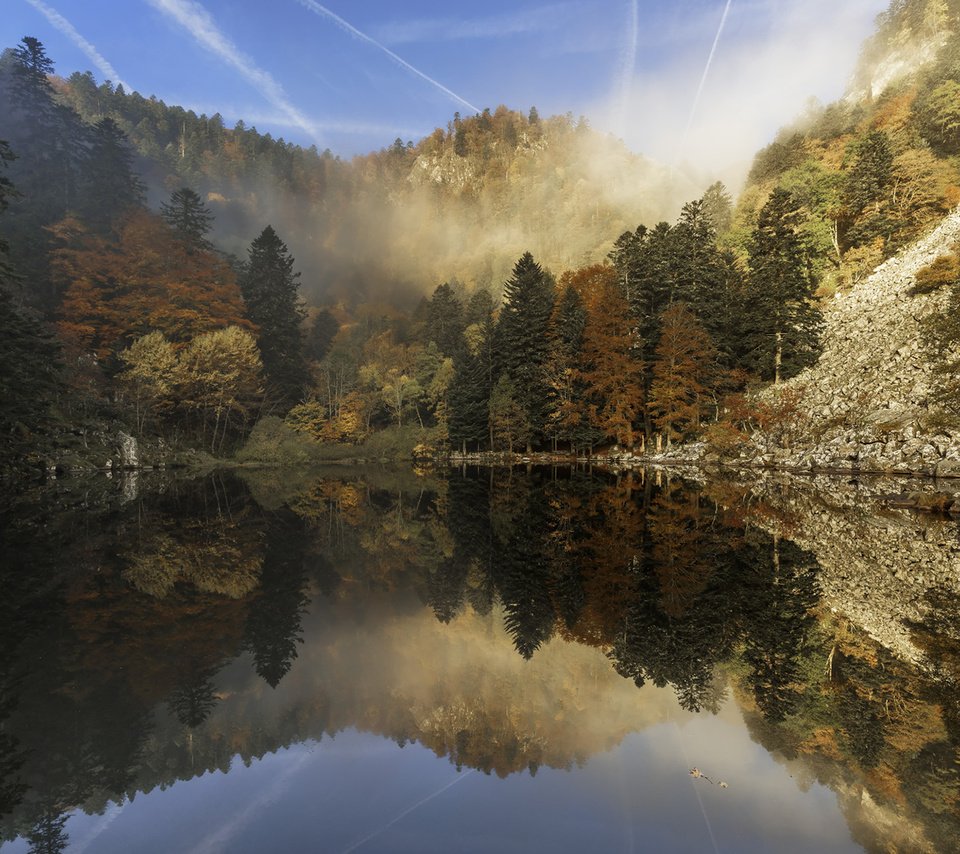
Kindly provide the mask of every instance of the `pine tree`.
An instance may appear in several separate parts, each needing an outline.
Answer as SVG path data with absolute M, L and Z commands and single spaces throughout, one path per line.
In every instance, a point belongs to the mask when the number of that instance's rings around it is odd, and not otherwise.
M 547 417 L 549 390 L 545 374 L 545 366 L 549 350 L 549 327 L 554 301 L 553 278 L 546 274 L 527 251 L 516 263 L 511 277 L 504 285 L 504 303 L 497 328 L 497 344 L 500 363 L 522 395 L 522 403 L 534 439 L 542 437 Z
M 748 249 L 750 269 L 746 301 L 749 305 L 749 316 L 746 322 L 745 341 L 748 354 L 759 376 L 777 383 L 816 361 L 820 348 L 821 313 L 814 301 L 815 282 L 809 271 L 809 264 L 800 230 L 802 215 L 794 197 L 788 191 L 776 188 L 760 212 L 757 226 L 751 236 Z
M 280 406 L 286 409 L 301 400 L 309 379 L 304 356 L 301 322 L 305 316 L 298 294 L 299 272 L 294 272 L 294 260 L 285 244 L 269 224 L 250 246 L 248 262 L 240 278 L 240 285 L 250 320 L 260 329 L 258 341 L 269 391 Z
M 161 217 L 180 239 L 193 251 L 210 251 L 214 247 L 205 237 L 212 227 L 213 216 L 197 193 L 188 187 L 183 187 L 173 192 L 169 202 L 161 204 Z
M 8 259 L 7 244 L 0 238 L 0 372 L 0 433 L 8 437 L 12 428 L 19 423 L 29 427 L 36 427 L 46 413 L 49 403 L 61 386 L 59 358 L 59 347 L 38 319 L 27 309 L 17 306 L 9 290 L 18 279 Z M 8 198 L 16 195 L 17 191 L 5 175 L 0 174 L 0 214 L 6 209 Z M 14 459 L 21 451 L 8 439 L 0 443 L 0 457 L 10 456 Z M 0 140 L 0 169 L 14 158 L 8 145 Z

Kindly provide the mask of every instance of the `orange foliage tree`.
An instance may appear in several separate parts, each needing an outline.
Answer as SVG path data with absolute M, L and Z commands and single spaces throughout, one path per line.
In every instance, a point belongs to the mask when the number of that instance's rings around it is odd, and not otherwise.
M 635 439 L 634 425 L 643 410 L 643 364 L 636 354 L 639 342 L 633 326 L 629 306 L 620 289 L 615 268 L 607 265 L 595 265 L 579 270 L 568 280 L 580 293 L 587 311 L 587 318 L 584 330 L 581 363 L 579 374 L 584 384 L 588 407 L 588 418 L 593 426 L 623 445 L 633 447 Z
M 676 302 L 661 314 L 661 336 L 656 348 L 649 404 L 656 424 L 666 437 L 668 445 L 691 430 L 698 428 L 706 397 L 710 390 L 711 382 L 716 376 L 716 351 L 709 336 L 690 307 L 686 303 Z
M 65 292 L 58 327 L 63 340 L 75 353 L 93 353 L 102 360 L 150 331 L 160 331 L 172 342 L 178 345 L 206 332 L 232 325 L 252 330 L 254 326 L 246 319 L 241 295 L 231 268 L 223 259 L 211 252 L 191 252 L 157 216 L 138 208 L 121 221 L 112 235 L 106 238 L 89 232 L 78 219 L 66 218 L 50 228 L 59 245 L 53 256 L 54 273 Z

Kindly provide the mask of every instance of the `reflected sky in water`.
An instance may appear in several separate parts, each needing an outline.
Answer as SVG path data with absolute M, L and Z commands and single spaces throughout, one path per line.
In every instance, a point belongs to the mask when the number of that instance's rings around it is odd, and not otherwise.
M 134 502 L 108 495 L 77 514 L 30 505 L 9 512 L 0 556 L 9 597 L 1 644 L 0 808 L 5 852 L 248 852 L 778 851 L 940 850 L 960 826 L 955 669 L 957 650 L 948 594 L 938 594 L 937 618 L 909 630 L 929 655 L 936 678 L 898 660 L 821 602 L 818 558 L 783 536 L 784 492 L 768 504 L 739 484 L 686 484 L 638 474 L 624 478 L 505 473 L 423 478 L 412 474 L 344 472 L 290 482 L 217 478 L 146 492 Z M 49 535 L 36 538 L 38 517 Z
M 460 772 L 425 748 L 411 743 L 402 749 L 381 737 L 349 730 L 323 742 L 300 744 L 244 766 L 237 758 L 229 774 L 214 772 L 108 809 L 104 816 L 77 815 L 66 823 L 73 851 L 212 854 L 216 852 L 308 851 L 419 852 L 638 851 L 839 852 L 863 850 L 853 843 L 832 791 L 817 784 L 802 793 L 787 767 L 779 764 L 749 738 L 734 712 L 687 722 L 682 728 L 671 722 L 628 737 L 614 750 L 591 758 L 584 767 L 566 771 L 543 768 L 534 776 L 516 775 L 503 780 L 467 768 Z M 730 781 L 726 790 L 689 777 L 686 758 L 696 758 L 706 769 L 722 769 Z M 28 851 L 23 841 L 3 848 L 12 852 Z

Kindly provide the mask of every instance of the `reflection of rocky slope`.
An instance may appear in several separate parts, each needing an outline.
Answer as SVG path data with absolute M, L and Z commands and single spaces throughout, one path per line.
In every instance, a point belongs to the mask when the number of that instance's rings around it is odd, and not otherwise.
M 780 530 L 787 537 L 815 555 L 821 567 L 819 579 L 824 601 L 833 609 L 846 615 L 903 660 L 918 663 L 922 656 L 903 621 L 922 622 L 930 615 L 929 590 L 942 589 L 960 603 L 960 527 L 957 522 L 908 511 L 883 509 L 881 495 L 901 491 L 904 482 L 882 481 L 853 485 L 835 477 L 806 480 L 768 476 L 754 485 L 753 492 L 776 513 L 758 521 L 770 530 Z

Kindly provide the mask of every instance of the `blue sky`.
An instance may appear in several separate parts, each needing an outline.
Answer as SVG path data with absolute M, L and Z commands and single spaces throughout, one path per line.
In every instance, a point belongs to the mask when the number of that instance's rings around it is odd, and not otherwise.
M 525 111 L 534 104 L 543 115 L 570 112 L 587 116 L 593 126 L 622 137 L 632 149 L 666 162 L 690 161 L 721 170 L 748 157 L 814 96 L 826 101 L 841 95 L 862 41 L 888 0 L 547 0 L 541 2 L 398 0 L 269 0 L 5 0 L 0 25 L 3 46 L 11 46 L 27 33 L 42 39 L 61 74 L 90 69 L 99 80 L 111 77 L 140 92 L 210 114 L 220 112 L 229 125 L 241 118 L 260 129 L 303 144 L 314 143 L 346 156 L 386 146 L 397 136 L 414 140 L 447 123 L 454 113 L 503 103 Z

